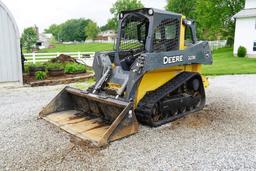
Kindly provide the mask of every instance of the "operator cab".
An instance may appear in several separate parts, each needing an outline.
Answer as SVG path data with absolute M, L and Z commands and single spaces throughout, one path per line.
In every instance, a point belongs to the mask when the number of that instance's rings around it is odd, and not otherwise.
M 137 9 L 139 10 L 127 11 L 121 12 L 119 19 L 119 29 L 116 47 L 117 52 L 115 58 L 115 64 L 122 67 L 124 71 L 129 71 L 135 61 L 141 54 L 145 53 L 164 52 L 176 50 L 179 50 L 180 38 L 180 30 L 182 15 L 170 12 L 149 8 Z

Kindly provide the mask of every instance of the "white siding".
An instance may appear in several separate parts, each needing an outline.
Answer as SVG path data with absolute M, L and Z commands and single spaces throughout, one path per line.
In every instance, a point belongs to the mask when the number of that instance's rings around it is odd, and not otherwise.
M 245 9 L 256 8 L 256 0 L 246 0 L 245 7 Z
M 10 13 L 7 8 L 3 5 L 1 1 L 0 2 L 0 83 L 3 82 L 22 82 L 22 76 L 20 59 L 19 36 L 16 24 Z
M 234 47 L 234 54 L 237 54 L 237 49 L 238 51 L 239 46 L 243 46 L 247 48 L 248 55 L 256 57 L 256 52 L 254 51 L 253 50 L 253 45 L 256 40 L 256 17 L 252 18 L 245 18 L 237 19 L 236 22 L 235 42 Z

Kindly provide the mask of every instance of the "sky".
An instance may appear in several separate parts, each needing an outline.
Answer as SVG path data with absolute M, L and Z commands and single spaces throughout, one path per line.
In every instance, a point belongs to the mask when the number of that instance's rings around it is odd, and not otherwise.
M 52 24 L 58 24 L 63 22 L 69 19 L 76 18 L 86 18 L 91 19 L 97 22 L 99 26 L 106 24 L 107 20 L 112 17 L 112 16 L 109 10 L 115 2 L 117 0 L 1 0 L 9 9 L 12 13 L 18 25 L 20 32 L 22 32 L 24 28 L 37 25 L 42 33 L 46 27 L 47 28 Z M 151 7 L 160 9 L 164 9 L 167 0 L 140 0 L 146 7 Z

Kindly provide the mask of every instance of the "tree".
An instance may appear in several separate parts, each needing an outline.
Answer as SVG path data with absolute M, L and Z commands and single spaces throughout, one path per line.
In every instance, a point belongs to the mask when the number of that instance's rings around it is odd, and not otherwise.
M 68 20 L 65 22 L 59 25 L 54 24 L 49 27 L 49 28 L 45 30 L 48 33 L 52 33 L 56 40 L 61 41 L 83 41 L 87 38 L 87 34 L 86 36 L 84 29 L 88 24 L 88 23 L 92 21 L 88 19 L 84 19 L 80 18 L 82 19 L 74 19 Z
M 141 2 L 140 0 L 117 0 L 113 5 L 113 6 L 110 10 L 110 11 L 114 16 L 114 17 L 111 22 L 113 22 L 110 24 L 114 24 L 112 26 L 117 28 L 119 16 L 120 12 L 127 10 L 132 10 L 137 9 L 145 7 L 144 6 Z
M 71 19 L 62 24 L 61 27 L 60 36 L 63 41 L 84 41 L 87 37 L 87 36 L 84 31 L 84 29 L 88 24 L 91 20 L 77 19 Z
M 98 24 L 92 21 L 90 22 L 89 22 L 87 26 L 85 28 L 85 34 L 88 36 L 86 37 L 92 40 L 96 40 L 95 39 L 100 31 L 99 27 L 96 25 Z
M 109 19 L 106 25 L 102 26 L 100 29 L 101 31 L 112 30 L 117 30 L 117 23 L 115 18 L 111 18 L 113 19 Z
M 118 18 L 119 14 L 121 11 L 130 10 L 137 9 L 145 7 L 144 6 L 141 2 L 140 0 L 117 0 L 114 4 L 112 8 L 110 10 L 111 13 L 114 14 L 115 18 Z
M 232 15 L 233 16 L 242 9 L 243 9 L 245 1 L 243 0 L 217 0 L 213 1 L 209 0 L 197 0 L 197 4 L 196 19 L 198 22 L 199 27 L 199 31 L 204 39 L 224 39 L 233 38 L 234 36 L 235 27 L 235 23 L 232 19 Z
M 219 8 L 223 8 L 224 7 L 225 9 L 223 13 L 224 25 L 224 29 L 222 31 L 224 36 L 227 37 L 234 37 L 235 27 L 235 23 L 232 19 L 232 15 L 233 16 L 237 13 L 244 8 L 245 0 L 224 0 L 226 1 L 217 0 Z
M 193 18 L 195 14 L 196 6 L 196 4 L 197 0 L 167 0 L 167 4 L 166 9 L 170 11 L 177 12 L 175 13 L 180 13 L 186 16 L 190 16 L 188 17 Z
M 23 32 L 21 37 L 21 41 L 22 47 L 26 49 L 28 51 L 26 52 L 31 52 L 38 39 L 38 35 L 36 29 L 33 27 L 28 27 L 30 28 L 26 28 Z
M 197 23 L 197 27 L 198 37 L 201 39 L 213 40 L 220 39 L 227 39 L 234 36 L 235 25 L 232 19 L 233 14 L 234 15 L 242 9 L 245 2 L 245 0 L 190 0 L 182 0 L 184 1 L 176 0 L 167 0 L 168 3 L 165 9 L 183 14 L 190 18 L 194 19 Z
M 58 40 L 59 42 L 59 36 L 61 28 L 61 26 L 56 24 L 51 25 L 48 29 L 45 29 L 45 33 L 50 33 L 54 36 L 55 40 Z
M 195 16 L 195 19 L 197 23 L 197 29 L 198 35 L 200 39 L 214 40 L 222 38 L 222 34 L 221 31 L 223 27 L 222 22 L 222 10 L 217 7 L 215 1 L 205 0 L 197 0 Z

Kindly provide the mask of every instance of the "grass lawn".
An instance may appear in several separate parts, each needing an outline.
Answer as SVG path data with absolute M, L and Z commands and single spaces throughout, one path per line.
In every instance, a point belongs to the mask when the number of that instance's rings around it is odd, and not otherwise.
M 203 74 L 206 75 L 226 75 L 245 74 L 256 74 L 256 59 L 247 58 L 243 58 L 235 57 L 233 55 L 232 49 L 230 48 L 222 48 L 224 49 L 220 49 L 213 52 L 213 65 L 207 65 L 203 66 Z
M 113 44 L 111 43 L 83 43 L 79 44 L 72 44 L 68 45 L 62 44 L 56 44 L 54 48 L 44 49 L 43 49 L 38 52 L 45 53 L 64 52 L 91 52 L 104 51 L 113 50 Z

